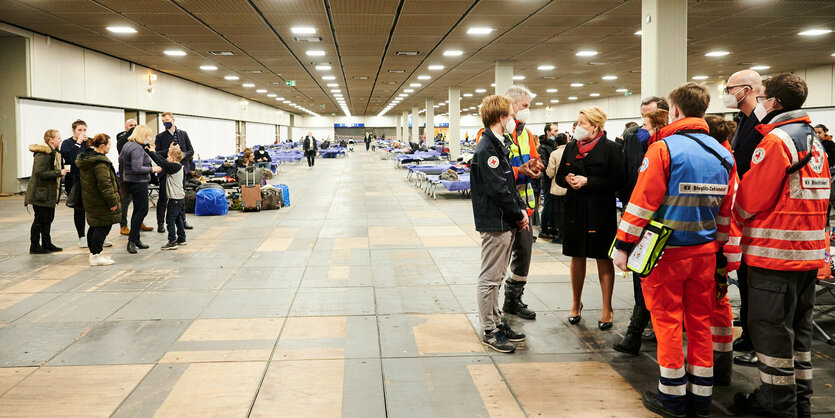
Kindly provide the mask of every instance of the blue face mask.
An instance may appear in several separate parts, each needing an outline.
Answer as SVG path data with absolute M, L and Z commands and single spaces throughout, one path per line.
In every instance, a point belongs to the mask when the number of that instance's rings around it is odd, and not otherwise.
M 164 122 L 163 124 L 166 130 L 170 130 L 172 128 L 173 124 L 172 122 Z
M 640 128 L 637 132 L 637 137 L 641 143 L 646 143 L 651 137 L 651 135 L 646 129 Z
M 550 140 L 553 141 L 557 140 L 556 139 L 555 136 L 550 136 Z

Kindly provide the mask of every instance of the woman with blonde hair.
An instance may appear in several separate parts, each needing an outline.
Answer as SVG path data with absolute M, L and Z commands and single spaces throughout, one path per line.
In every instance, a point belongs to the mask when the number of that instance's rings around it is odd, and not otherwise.
M 581 298 L 586 272 L 586 258 L 596 258 L 600 285 L 602 290 L 602 313 L 598 325 L 600 330 L 611 330 L 613 320 L 612 297 L 614 282 L 614 265 L 607 255 L 617 231 L 617 222 L 615 193 L 620 187 L 624 170 L 623 154 L 617 143 L 607 138 L 604 129 L 607 116 L 598 106 L 580 109 L 574 135 L 574 140 L 567 145 L 561 159 L 555 178 L 558 186 L 567 188 L 565 199 L 565 215 L 563 219 L 563 254 L 571 257 L 571 278 L 573 301 L 568 319 L 570 324 L 576 324 L 581 320 L 582 303 Z
M 134 206 L 130 224 L 130 230 L 127 247 L 127 251 L 132 254 L 137 254 L 137 248 L 142 249 L 150 248 L 140 241 L 140 230 L 149 207 L 148 196 L 148 187 L 151 177 L 151 173 L 159 173 L 162 169 L 158 166 L 152 166 L 151 159 L 146 153 L 145 149 L 153 139 L 153 134 L 150 128 L 144 125 L 137 125 L 128 139 L 119 156 L 119 170 L 126 193 L 131 195 Z

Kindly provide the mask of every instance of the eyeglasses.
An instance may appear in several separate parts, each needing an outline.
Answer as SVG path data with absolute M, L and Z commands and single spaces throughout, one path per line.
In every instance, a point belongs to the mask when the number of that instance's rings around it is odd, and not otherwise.
M 773 99 L 779 103 L 780 103 L 779 99 L 778 99 L 774 97 L 763 96 L 765 95 L 761 96 L 756 96 L 756 101 L 759 103 L 763 103 L 763 102 L 768 100 Z
M 730 94 L 731 90 L 741 87 L 748 87 L 749 89 L 753 89 L 752 86 L 745 84 L 741 85 L 727 86 L 723 89 L 726 94 Z

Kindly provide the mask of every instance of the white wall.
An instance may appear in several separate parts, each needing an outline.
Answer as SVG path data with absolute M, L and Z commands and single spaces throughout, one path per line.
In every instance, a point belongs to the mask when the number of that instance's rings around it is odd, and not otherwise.
M 273 144 L 276 138 L 276 125 L 270 124 L 261 124 L 252 122 L 248 122 L 246 125 L 246 146 L 251 148 L 252 146 Z
M 177 128 L 186 131 L 188 134 L 195 152 L 195 158 L 205 159 L 236 154 L 236 121 L 220 119 L 203 118 L 188 116 L 176 116 L 176 124 Z

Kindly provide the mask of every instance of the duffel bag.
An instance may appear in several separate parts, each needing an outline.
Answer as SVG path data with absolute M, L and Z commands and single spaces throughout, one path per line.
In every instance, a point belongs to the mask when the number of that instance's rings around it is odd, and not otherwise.
M 196 194 L 195 215 L 199 216 L 214 215 L 226 215 L 228 212 L 228 206 L 225 191 L 221 189 L 211 188 L 200 190 Z

